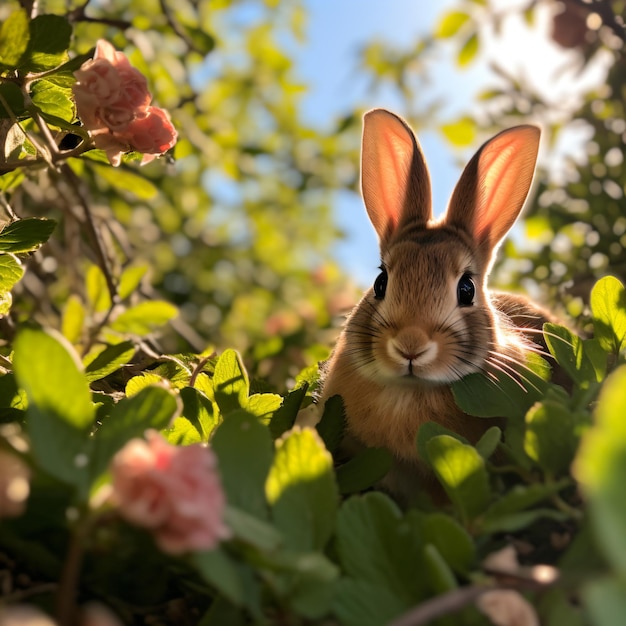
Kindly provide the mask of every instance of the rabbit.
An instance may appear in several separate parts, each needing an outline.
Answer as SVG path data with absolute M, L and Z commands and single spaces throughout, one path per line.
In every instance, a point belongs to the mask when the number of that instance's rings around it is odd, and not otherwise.
M 361 447 L 386 447 L 394 456 L 394 466 L 381 486 L 406 501 L 420 485 L 427 490 L 437 490 L 435 478 L 417 454 L 416 435 L 421 424 L 433 420 L 475 443 L 495 421 L 466 415 L 455 404 L 450 385 L 470 373 L 497 370 L 510 372 L 514 363 L 523 363 L 528 350 L 542 350 L 541 328 L 552 316 L 522 296 L 488 291 L 487 280 L 498 246 L 518 218 L 532 184 L 539 145 L 540 129 L 527 124 L 504 130 L 483 145 L 467 164 L 454 190 L 447 210 L 440 220 L 433 219 L 429 173 L 417 139 L 405 121 L 387 110 L 375 108 L 364 115 L 361 160 L 361 188 L 366 210 L 380 240 L 381 272 L 347 319 L 332 354 L 322 368 L 319 404 L 336 394 L 342 397 L 347 420 L 343 450 L 350 455 Z

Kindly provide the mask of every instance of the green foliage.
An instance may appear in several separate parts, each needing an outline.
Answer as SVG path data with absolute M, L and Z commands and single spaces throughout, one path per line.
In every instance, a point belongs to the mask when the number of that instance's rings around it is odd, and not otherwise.
M 7 589 L 3 602 L 27 601 L 56 609 L 58 623 L 74 623 L 78 603 L 95 599 L 112 607 L 124 623 L 386 625 L 422 603 L 440 624 L 481 624 L 486 622 L 459 592 L 511 586 L 524 592 L 544 624 L 619 625 L 623 615 L 626 533 L 622 486 L 626 481 L 625 406 L 626 300 L 624 284 L 607 272 L 623 277 L 624 93 L 619 72 L 624 53 L 608 35 L 620 38 L 619 3 L 602 1 L 602 28 L 593 33 L 584 18 L 585 37 L 575 44 L 587 63 L 602 48 L 617 60 L 607 71 L 607 89 L 583 94 L 581 108 L 552 117 L 544 99 L 516 77 L 499 70 L 499 84 L 478 95 L 487 112 L 461 111 L 455 119 L 445 119 L 424 88 L 439 46 L 450 46 L 457 66 L 468 67 L 482 56 L 484 24 L 499 29 L 508 16 L 481 0 L 460 0 L 441 16 L 433 34 L 402 50 L 377 42 L 364 46 L 362 67 L 377 84 L 389 83 L 419 109 L 410 115 L 435 128 L 455 147 L 473 146 L 482 133 L 532 113 L 555 136 L 571 122 L 583 120 L 593 132 L 587 162 L 577 161 L 561 193 L 543 172 L 526 231 L 541 240 L 528 254 L 507 243 L 509 259 L 529 258 L 533 265 L 526 278 L 549 290 L 575 278 L 569 309 L 589 303 L 589 319 L 577 315 L 578 331 L 553 323 L 543 328 L 547 350 L 569 384 L 558 386 L 545 359 L 535 356 L 511 370 L 470 375 L 452 386 L 458 407 L 479 418 L 498 418 L 475 444 L 436 423 L 424 423 L 414 443 L 430 488 L 403 509 L 380 489 L 393 474 L 395 461 L 385 449 L 363 449 L 346 460 L 342 443 L 346 428 L 341 396 L 314 407 L 319 362 L 328 355 L 326 330 L 345 300 L 346 286 L 327 250 L 337 235 L 330 214 L 333 191 L 355 185 L 360 115 L 350 110 L 323 131 L 303 121 L 299 106 L 301 90 L 286 42 L 301 36 L 304 13 L 300 2 L 207 3 L 111 2 L 107 7 L 51 1 L 40 7 L 8 2 L 0 6 L 0 192 L 4 215 L 0 240 L 0 452 L 21 459 L 29 475 L 10 484 L 14 493 L 31 486 L 24 513 L 0 519 L 0 546 L 11 581 L 37 581 L 32 587 Z M 110 497 L 112 459 L 127 443 L 156 429 L 173 446 L 202 445 L 214 450 L 226 501 L 224 521 L 231 535 L 212 550 L 173 556 L 161 552 L 148 533 L 121 520 Z M 74 75 L 101 37 L 114 42 L 146 76 L 155 101 L 169 110 L 180 137 L 171 155 L 140 169 L 137 154 L 128 154 L 114 171 L 77 119 L 72 92 Z M 525 546 L 526 567 L 502 572 L 484 559 L 504 545 Z M 501 280 L 517 282 L 521 270 L 503 266 Z M 315 408 L 322 414 L 315 428 L 300 424 Z M 536 2 L 523 15 L 532 28 Z M 6 492 L 0 475 L 0 516 Z

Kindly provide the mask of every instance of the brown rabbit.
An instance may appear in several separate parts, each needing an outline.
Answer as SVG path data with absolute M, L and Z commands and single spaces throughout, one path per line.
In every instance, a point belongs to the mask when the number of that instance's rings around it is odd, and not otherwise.
M 515 363 L 523 363 L 527 350 L 539 348 L 531 343 L 549 317 L 543 310 L 519 295 L 489 293 L 486 282 L 498 245 L 516 221 L 531 187 L 539 144 L 540 129 L 525 124 L 502 132 L 482 146 L 464 169 L 443 219 L 433 220 L 429 173 L 416 138 L 402 118 L 380 108 L 365 114 L 362 144 L 361 186 L 364 202 L 380 241 L 381 273 L 348 318 L 335 349 L 324 369 L 320 403 L 337 394 L 343 397 L 347 419 L 346 452 L 360 446 L 388 448 L 396 459 L 384 486 L 406 500 L 419 484 L 428 489 L 434 479 L 417 456 L 415 440 L 419 425 L 433 420 L 475 442 L 493 422 L 464 414 L 454 403 L 450 384 L 470 373 L 485 371 L 511 371 Z

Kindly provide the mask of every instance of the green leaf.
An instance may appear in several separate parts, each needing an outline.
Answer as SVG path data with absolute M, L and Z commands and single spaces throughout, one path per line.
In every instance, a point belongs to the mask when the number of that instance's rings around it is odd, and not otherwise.
M 50 115 L 52 119 L 61 120 L 69 124 L 74 120 L 75 115 L 74 104 L 71 95 L 72 93 L 70 89 L 61 87 L 48 80 L 39 80 L 34 84 L 31 92 L 31 96 L 33 103 L 45 117 Z
M 178 402 L 171 392 L 161 387 L 152 386 L 143 390 L 136 395 L 129 398 L 124 398 L 112 407 L 110 414 L 103 420 L 94 437 L 93 456 L 91 462 L 92 475 L 94 479 L 105 471 L 112 457 L 131 439 L 143 436 L 146 430 L 151 429 L 161 430 L 169 424 L 178 410 Z
M 103 312 L 111 309 L 111 300 L 105 276 L 101 269 L 96 265 L 90 265 L 86 274 L 86 291 L 88 301 L 94 312 Z
M 431 544 L 427 544 L 424 549 L 425 565 L 425 574 L 429 580 L 429 584 L 435 594 L 439 594 L 447 592 L 458 587 L 454 574 L 435 546 Z
M 116 371 L 129 363 L 136 351 L 136 349 L 132 342 L 120 342 L 122 343 L 107 346 L 100 350 L 90 354 L 84 360 L 86 378 L 90 383 L 99 380 Z
M 624 347 L 626 336 L 626 291 L 623 284 L 616 278 L 612 276 L 606 276 L 598 281 L 591 290 L 590 301 L 595 335 L 604 350 L 617 353 Z
M 205 580 L 211 584 L 223 594 L 229 601 L 238 606 L 244 605 L 245 601 L 245 591 L 244 584 L 241 578 L 239 568 L 236 563 L 226 552 L 223 548 L 219 547 L 217 549 L 209 551 L 197 552 L 191 555 L 192 562 L 199 571 Z
M 15 221 L 4 227 L 0 234 L 0 252 L 7 252 L 16 254 L 34 251 L 47 241 L 57 224 L 55 220 L 41 218 L 28 218 Z
M 407 514 L 406 519 L 415 529 L 416 535 L 420 537 L 424 543 L 434 546 L 445 561 L 453 570 L 461 575 L 467 575 L 476 558 L 476 552 L 473 540 L 466 530 L 461 526 L 450 516 L 443 513 L 433 513 L 425 515 L 414 510 Z
M 183 446 L 201 443 L 203 440 L 201 433 L 187 418 L 180 416 L 175 418 L 171 426 L 162 430 L 161 433 L 171 445 Z
M 490 499 L 490 493 L 489 482 L 484 460 L 474 447 L 464 444 L 449 435 L 439 435 L 429 440 L 426 447 L 429 461 L 437 477 L 450 499 L 464 524 L 470 522 L 484 511 Z
M 342 439 L 345 428 L 345 413 L 343 399 L 338 395 L 330 397 L 326 400 L 322 416 L 316 428 L 326 447 L 329 451 L 334 452 L 338 447 Z
M 552 509 L 544 508 L 537 508 L 526 511 L 521 511 L 516 513 L 504 514 L 497 517 L 493 517 L 486 521 L 480 523 L 480 529 L 483 534 L 488 535 L 496 533 L 515 533 L 525 529 L 542 519 L 547 519 L 562 523 L 568 521 L 569 517 L 566 513 Z
M 30 36 L 27 48 L 19 62 L 19 69 L 26 71 L 39 72 L 56 68 L 68 60 L 68 50 L 72 33 L 72 28 L 67 19 L 59 15 L 43 14 L 34 18 L 30 23 Z
M 81 489 L 84 496 L 88 487 L 88 476 L 85 468 L 88 462 L 89 432 L 94 420 L 95 412 L 89 388 L 80 368 L 80 364 L 76 356 L 62 338 L 40 330 L 23 329 L 18 334 L 14 344 L 14 370 L 19 385 L 28 397 L 27 426 L 36 463 L 45 471 L 57 478 Z
M 155 198 L 158 193 L 158 188 L 147 178 L 129 169 L 112 168 L 109 166 L 103 166 L 95 165 L 94 169 L 97 173 L 99 177 L 106 181 L 118 190 L 131 193 L 137 198 L 141 200 L 150 200 Z
M 293 427 L 299 410 L 306 395 L 308 384 L 304 385 L 289 392 L 283 400 L 282 404 L 276 411 L 272 417 L 269 424 L 270 432 L 275 440 L 288 430 Z
M 466 413 L 479 417 L 513 417 L 522 418 L 533 404 L 543 398 L 549 386 L 541 376 L 530 368 L 536 366 L 529 361 L 527 367 L 519 366 L 519 373 L 515 375 L 500 371 L 494 372 L 489 376 L 478 373 L 471 374 L 452 384 L 452 389 L 456 403 Z
M 12 300 L 13 302 L 12 296 L 10 292 L 6 292 L 4 293 L 0 292 L 0 317 L 8 314 L 12 305 Z
M 218 416 L 214 414 L 213 404 L 205 395 L 195 388 L 190 387 L 186 387 L 180 390 L 180 396 L 183 403 L 183 417 L 187 418 L 195 427 L 202 436 L 202 442 L 208 442 L 214 430 L 218 424 Z
M 17 65 L 20 58 L 27 48 L 30 36 L 29 31 L 29 19 L 25 10 L 19 9 L 10 13 L 0 27 L 0 65 L 9 69 L 14 69 Z
M 568 480 L 543 484 L 523 485 L 516 485 L 504 494 L 485 511 L 480 523 L 483 534 L 498 532 L 512 532 L 522 529 L 541 518 L 550 517 L 555 511 L 534 508 L 531 512 L 525 510 L 537 505 L 557 493 L 568 484 Z
M 489 459 L 495 451 L 500 443 L 502 438 L 502 432 L 500 428 L 496 426 L 492 426 L 481 436 L 480 440 L 476 443 L 475 448 L 485 460 Z
M 224 518 L 225 523 L 232 532 L 237 540 L 242 541 L 256 548 L 265 552 L 274 552 L 280 547 L 283 541 L 282 535 L 275 527 L 244 511 L 238 508 L 228 505 L 225 511 Z
M 269 424 L 277 410 L 282 406 L 283 399 L 280 395 L 268 393 L 264 393 L 262 394 L 254 394 L 248 398 L 246 409 L 250 414 L 255 415 L 258 419 L 264 423 Z
M 143 372 L 142 374 L 133 377 L 126 383 L 125 394 L 129 397 L 135 395 L 145 388 L 154 385 L 164 384 L 164 379 L 159 375 L 147 372 Z
M 626 499 L 622 496 L 626 479 L 626 392 L 626 365 L 621 365 L 605 381 L 599 396 L 595 414 L 595 423 L 583 437 L 574 466 L 574 472 L 589 503 L 588 507 L 595 533 L 596 540 L 607 559 L 621 575 L 626 574 Z
M 125 268 L 121 275 L 118 290 L 119 295 L 121 299 L 125 299 L 135 292 L 140 284 L 148 269 L 148 265 L 133 265 Z
M 362 496 L 354 496 L 346 500 L 339 511 L 336 534 L 336 547 L 340 562 L 346 575 L 355 581 L 369 583 L 375 591 L 371 597 L 362 597 L 362 602 L 376 613 L 375 604 L 377 600 L 394 607 L 394 615 L 417 603 L 426 593 L 428 584 L 423 575 L 423 542 L 413 525 L 403 518 L 399 509 L 388 497 L 379 492 L 370 492 Z M 340 612 L 348 610 L 339 596 Z
M 563 368 L 578 387 L 588 388 L 590 384 L 598 381 L 596 370 L 593 363 L 585 352 L 583 340 L 563 326 L 547 323 L 544 327 L 544 335 L 547 346 L 559 365 Z
M 285 537 L 287 547 L 303 551 L 322 550 L 333 532 L 338 502 L 338 495 L 333 468 L 332 458 L 314 429 L 306 428 L 291 431 L 278 441 L 276 453 L 266 483 L 266 494 L 271 507 L 274 521 Z
M 14 286 L 22 277 L 24 273 L 24 270 L 21 263 L 17 258 L 10 254 L 0 254 L 0 294 L 10 292 Z
M 558 475 L 568 470 L 576 451 L 578 440 L 575 430 L 575 422 L 571 409 L 559 402 L 546 399 L 545 401 L 535 404 L 528 412 L 525 419 L 526 425 L 524 444 L 525 452 L 547 473 L 553 476 Z
M 440 130 L 446 138 L 453 146 L 461 148 L 473 145 L 476 139 L 476 122 L 468 116 L 464 116 L 454 122 L 441 125 Z
M 249 383 L 247 373 L 237 352 L 233 350 L 225 350 L 216 363 L 213 380 L 214 386 L 215 399 L 223 415 L 227 415 L 229 412 L 241 409 L 247 407 L 249 388 Z
M 626 613 L 626 584 L 622 578 L 610 578 L 606 577 L 587 584 L 582 593 L 583 603 L 594 626 L 620 626 L 623 622 L 623 617 Z
M 268 428 L 252 416 L 241 410 L 229 413 L 216 430 L 212 440 L 212 446 L 218 458 L 224 488 L 228 503 L 262 519 L 267 519 L 268 511 L 265 495 L 265 484 L 273 459 L 273 443 Z
M 142 336 L 147 335 L 164 326 L 171 320 L 178 315 L 178 309 L 174 305 L 164 301 L 151 300 L 142 302 L 123 311 L 109 326 L 113 330 L 120 333 Z
M 94 409 L 91 399 L 91 393 L 81 370 L 81 365 L 71 346 L 59 335 L 32 329 L 23 329 L 17 336 L 14 346 L 15 353 L 13 362 L 16 376 L 20 386 L 25 390 L 29 401 L 29 407 L 35 407 L 38 412 L 56 416 L 77 429 L 88 429 L 92 425 L 94 417 Z
M 365 448 L 348 461 L 338 468 L 336 473 L 339 490 L 342 495 L 360 492 L 371 487 L 384 478 L 392 466 L 393 458 L 391 454 L 387 449 L 381 448 Z
M 445 39 L 455 36 L 459 31 L 470 19 L 470 15 L 465 12 L 453 10 L 444 13 L 435 29 L 434 35 L 436 38 Z
M 337 589 L 334 597 L 333 610 L 339 618 L 341 624 L 347 626 L 378 626 L 391 623 L 393 619 L 409 608 L 406 603 L 394 593 L 392 589 L 365 580 L 341 579 L 336 584 Z
M 416 442 L 418 457 L 424 461 L 428 461 L 428 454 L 427 447 L 428 441 L 434 437 L 441 435 L 448 435 L 456 439 L 465 444 L 469 444 L 469 441 L 457 433 L 454 432 L 437 422 L 431 421 L 425 421 L 418 429 Z
M 340 570 L 323 554 L 316 552 L 302 554 L 298 553 L 294 554 L 294 575 L 289 582 L 288 602 L 293 611 L 310 620 L 318 620 L 328 614 L 335 591 L 335 586 Z
M 25 117 L 26 110 L 24 96 L 18 85 L 12 82 L 4 82 L 0 84 L 0 119 L 11 120 Z
M 475 32 L 469 36 L 462 46 L 457 57 L 457 63 L 461 68 L 465 67 L 473 61 L 479 51 L 480 45 L 480 41 L 477 33 Z

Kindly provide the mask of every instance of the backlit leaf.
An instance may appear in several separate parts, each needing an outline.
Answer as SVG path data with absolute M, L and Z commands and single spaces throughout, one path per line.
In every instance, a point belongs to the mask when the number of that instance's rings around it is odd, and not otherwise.
M 286 544 L 289 548 L 306 551 L 322 549 L 329 539 L 334 528 L 335 516 L 338 505 L 338 493 L 335 481 L 332 458 L 314 429 L 306 428 L 301 430 L 295 429 L 284 436 L 277 444 L 277 448 L 266 484 L 266 494 L 272 509 L 272 516 L 276 525 L 285 536 Z
M 453 10 L 444 13 L 435 29 L 435 37 L 440 38 L 450 38 L 456 35 L 461 28 L 470 20 L 470 15 L 465 12 Z
M 485 466 L 485 462 L 476 449 L 471 446 L 467 445 L 448 435 L 439 435 L 429 440 L 427 444 L 428 459 L 435 473 L 458 513 L 463 523 L 468 523 L 483 512 L 490 499 L 490 492 L 488 476 Z
M 27 13 L 24 9 L 18 9 L 11 12 L 6 18 L 0 27 L 0 65 L 10 69 L 15 67 L 28 46 L 29 36 L 29 21 Z
M 110 324 L 110 328 L 120 333 L 143 336 L 147 335 L 164 326 L 171 320 L 178 315 L 178 309 L 172 304 L 168 302 L 155 300 L 151 300 L 142 302 L 129 308 L 124 311 Z
M 473 33 L 465 42 L 458 53 L 457 62 L 460 67 L 465 67 L 473 61 L 479 51 L 480 41 L 477 33 Z

